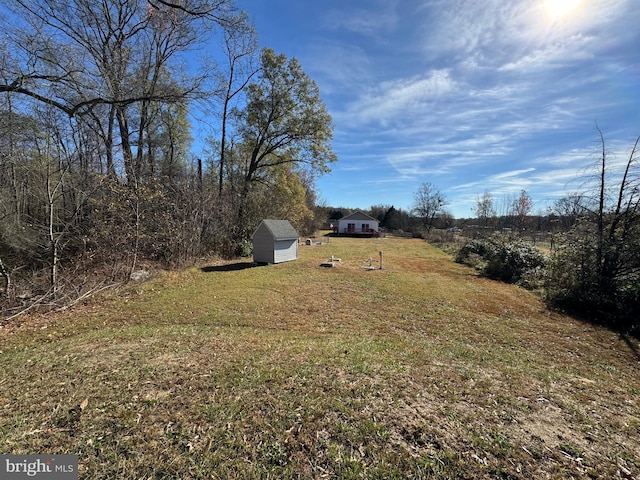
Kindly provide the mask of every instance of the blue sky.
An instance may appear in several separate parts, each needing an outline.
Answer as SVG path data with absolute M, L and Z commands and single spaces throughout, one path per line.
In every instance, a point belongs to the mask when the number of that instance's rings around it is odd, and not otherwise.
M 350 0 L 238 0 L 238 5 L 249 12 L 256 25 L 261 44 L 299 60 L 306 72 L 316 81 L 335 125 L 333 148 L 339 158 L 331 173 L 317 180 L 320 201 L 329 206 L 367 209 L 373 205 L 389 205 L 410 210 L 417 187 L 427 181 L 437 186 L 449 200 L 448 210 L 458 218 L 473 216 L 472 208 L 483 191 L 490 191 L 498 207 L 525 189 L 535 202 L 534 212 L 544 211 L 554 200 L 580 190 L 585 167 L 598 158 L 598 125 L 603 132 L 613 161 L 624 161 L 640 129 L 640 0 Z

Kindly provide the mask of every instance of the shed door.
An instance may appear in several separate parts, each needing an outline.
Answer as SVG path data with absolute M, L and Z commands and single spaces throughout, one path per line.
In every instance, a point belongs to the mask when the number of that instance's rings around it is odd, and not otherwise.
M 284 262 L 286 261 L 295 260 L 297 256 L 296 248 L 297 244 L 296 240 L 286 240 L 284 241 L 276 241 L 274 244 L 274 263 Z

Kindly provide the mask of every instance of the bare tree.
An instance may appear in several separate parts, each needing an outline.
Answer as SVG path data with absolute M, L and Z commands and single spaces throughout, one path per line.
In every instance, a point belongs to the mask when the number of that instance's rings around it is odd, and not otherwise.
M 227 131 L 230 108 L 232 100 L 245 90 L 250 81 L 259 71 L 255 58 L 258 51 L 258 43 L 254 28 L 249 21 L 245 13 L 238 15 L 237 28 L 224 31 L 223 38 L 227 64 L 226 69 L 226 75 L 220 74 L 220 96 L 222 103 L 220 149 L 218 171 L 218 194 L 221 200 L 223 189 L 227 147 Z
M 556 201 L 553 206 L 553 210 L 558 216 L 562 226 L 563 230 L 567 230 L 573 226 L 581 215 L 583 215 L 586 211 L 583 196 L 577 193 L 573 193 Z
M 481 197 L 477 197 L 476 201 L 476 205 L 473 209 L 478 219 L 484 227 L 487 227 L 489 223 L 496 215 L 496 210 L 494 206 L 493 198 L 490 191 L 486 190 Z
M 604 137 L 599 129 L 602 146 L 602 150 L 597 218 L 597 232 L 598 238 L 596 259 L 601 288 L 607 292 L 616 292 L 625 278 L 637 278 L 640 271 L 640 264 L 637 247 L 640 245 L 636 236 L 639 232 L 640 222 L 640 164 L 637 154 L 640 137 L 637 138 L 630 153 L 611 209 L 606 209 L 607 181 L 606 170 L 607 164 Z
M 430 231 L 433 226 L 435 219 L 442 213 L 444 208 L 448 203 L 444 194 L 433 184 L 427 182 L 420 185 L 415 193 L 413 209 L 412 210 L 415 216 L 421 219 L 425 228 Z
M 525 190 L 521 190 L 520 196 L 513 202 L 512 211 L 513 209 L 513 215 L 517 223 L 518 228 L 522 229 L 525 227 L 527 219 L 532 211 L 533 206 L 533 202 L 530 196 Z
M 0 91 L 22 94 L 55 107 L 71 116 L 86 113 L 97 105 L 104 104 L 124 106 L 143 101 L 166 101 L 172 97 L 168 92 L 154 92 L 139 88 L 121 88 L 125 73 L 130 73 L 130 62 L 140 55 L 140 47 L 151 58 L 165 65 L 169 57 L 206 40 L 215 24 L 230 29 L 236 28 L 237 16 L 233 0 L 218 0 L 214 2 L 195 0 L 175 2 L 144 0 L 108 0 L 104 2 L 94 2 L 87 0 L 72 0 L 65 2 L 54 0 L 7 0 L 6 4 L 13 11 L 12 24 L 3 25 L 11 40 L 9 47 L 18 53 L 3 63 L 4 82 L 0 83 Z M 180 97 L 195 87 L 192 82 L 184 91 L 172 93 Z M 14 28 L 15 19 L 28 27 L 19 31 Z M 75 96 L 68 95 L 69 89 L 76 92 Z M 103 86 L 111 86 L 112 90 L 105 90 Z

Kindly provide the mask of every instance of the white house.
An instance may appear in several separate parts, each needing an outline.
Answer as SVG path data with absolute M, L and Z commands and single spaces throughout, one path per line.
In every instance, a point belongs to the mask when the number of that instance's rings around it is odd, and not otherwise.
M 379 233 L 379 224 L 378 220 L 360 211 L 357 211 L 338 220 L 338 229 L 337 233 L 342 235 L 367 236 L 377 236 Z
M 299 235 L 288 220 L 275 220 L 265 219 L 260 224 L 255 231 L 253 235 L 253 258 L 255 263 L 267 263 L 272 264 L 295 260 L 297 259 L 298 251 L 298 243 Z

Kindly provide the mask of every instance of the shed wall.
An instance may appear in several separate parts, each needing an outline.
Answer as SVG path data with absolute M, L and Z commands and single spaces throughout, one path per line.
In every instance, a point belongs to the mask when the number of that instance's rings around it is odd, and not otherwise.
M 265 263 L 272 264 L 295 260 L 297 259 L 298 249 L 298 239 L 279 240 L 275 240 L 270 230 L 262 223 L 257 229 L 253 237 L 253 260 L 257 263 Z
M 274 240 L 267 228 L 261 225 L 256 231 L 253 238 L 253 258 L 255 263 L 275 263 L 274 258 Z

